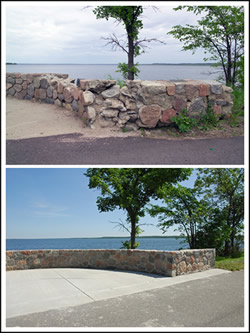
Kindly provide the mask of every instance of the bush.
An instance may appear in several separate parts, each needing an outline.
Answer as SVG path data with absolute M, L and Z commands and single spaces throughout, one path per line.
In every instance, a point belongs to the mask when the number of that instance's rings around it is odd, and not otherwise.
M 234 98 L 234 102 L 231 115 L 230 116 L 229 122 L 231 127 L 238 127 L 241 122 L 240 117 L 243 117 L 244 115 L 244 88 L 242 87 L 237 87 L 239 88 L 235 88 L 233 92 Z
M 202 114 L 201 113 L 200 120 L 199 125 L 200 123 L 199 129 L 203 129 L 205 131 L 209 130 L 208 129 L 217 127 L 219 121 L 219 117 L 221 117 L 215 113 L 212 108 L 210 104 L 206 111 L 206 113 Z
M 233 92 L 234 98 L 234 102 L 232 111 L 238 115 L 239 116 L 244 116 L 244 88 L 235 88 Z
M 211 106 L 209 106 L 206 111 L 205 113 L 201 113 L 199 122 L 195 119 L 188 117 L 188 112 L 185 108 L 179 116 L 171 117 L 171 121 L 175 124 L 180 132 L 189 132 L 195 127 L 199 124 L 198 129 L 206 131 L 210 129 L 210 128 L 214 128 L 218 126 L 219 120 L 220 115 L 217 115 L 213 110 Z
M 188 113 L 186 109 L 184 109 L 179 116 L 177 116 L 171 117 L 171 121 L 175 124 L 180 132 L 189 132 L 191 131 L 193 127 L 197 126 L 198 123 L 196 119 L 191 118 L 187 116 L 187 112 Z
M 122 242 L 122 247 L 119 249 L 131 249 L 131 241 L 129 240 Z M 134 248 L 135 248 L 139 247 L 140 243 L 138 242 L 136 242 L 134 246 Z

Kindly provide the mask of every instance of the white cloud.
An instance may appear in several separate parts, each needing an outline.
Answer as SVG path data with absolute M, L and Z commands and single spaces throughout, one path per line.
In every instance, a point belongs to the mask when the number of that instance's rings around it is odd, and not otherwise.
M 68 211 L 68 207 L 60 206 L 49 204 L 45 202 L 41 201 L 42 202 L 35 202 L 31 204 L 32 212 L 33 215 L 38 216 L 51 218 L 49 217 L 64 217 L 71 216 L 67 213 L 66 212 Z
M 105 46 L 105 41 L 101 40 L 101 37 L 106 37 L 114 31 L 118 37 L 124 34 L 124 28 L 113 19 L 107 21 L 104 19 L 97 19 L 92 11 L 93 7 L 83 9 L 81 5 L 75 6 L 75 4 L 64 6 L 63 2 L 56 6 L 46 5 L 46 1 L 43 6 L 33 5 L 19 6 L 17 1 L 15 6 L 6 6 L 6 61 L 13 61 L 19 63 L 25 62 L 38 63 L 42 62 L 51 63 L 116 63 L 121 61 L 121 57 L 127 57 L 121 52 L 113 52 L 109 46 Z M 164 62 L 166 58 L 170 62 L 176 62 L 176 58 L 180 58 L 183 62 L 202 61 L 203 56 L 200 53 L 198 56 L 187 59 L 187 54 L 176 57 L 176 52 L 180 51 L 182 47 L 178 41 L 166 35 L 173 25 L 180 24 L 195 24 L 197 17 L 191 13 L 184 11 L 173 12 L 172 7 L 162 6 L 155 12 L 151 6 L 145 9 L 143 15 L 143 21 L 144 27 L 140 34 L 141 38 L 156 38 L 165 41 L 166 45 L 149 44 L 150 48 L 145 55 L 141 56 L 139 60 L 141 63 Z

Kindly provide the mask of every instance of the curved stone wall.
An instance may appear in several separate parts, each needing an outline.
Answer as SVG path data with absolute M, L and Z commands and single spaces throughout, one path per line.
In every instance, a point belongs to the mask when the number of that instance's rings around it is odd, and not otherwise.
M 173 277 L 179 275 L 203 271 L 214 267 L 215 261 L 215 249 L 198 249 L 194 250 L 168 251 L 144 250 L 40 250 L 6 251 L 6 271 L 41 268 L 87 268 L 124 270 L 151 273 Z
M 221 118 L 226 117 L 231 113 L 233 102 L 232 89 L 221 84 L 215 81 L 207 80 L 190 80 L 168 81 L 164 80 L 152 81 L 147 81 L 137 80 L 131 81 L 127 80 L 121 88 L 114 80 L 77 80 L 77 86 L 74 82 L 75 80 L 69 79 L 67 74 L 36 74 L 6 73 L 6 92 L 7 96 L 13 96 L 20 99 L 42 102 L 56 105 L 77 113 L 90 127 L 114 127 L 123 128 L 127 130 L 136 130 L 139 128 L 154 128 L 158 126 L 168 126 L 172 124 L 171 117 L 177 116 L 186 108 L 189 117 L 199 119 L 201 114 L 205 113 L 209 105 L 212 107 L 214 112 L 220 115 Z

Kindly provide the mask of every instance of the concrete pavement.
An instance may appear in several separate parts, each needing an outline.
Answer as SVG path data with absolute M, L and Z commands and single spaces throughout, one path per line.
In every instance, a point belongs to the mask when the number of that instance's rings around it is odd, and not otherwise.
M 230 321 L 229 326 L 243 326 L 243 272 L 241 272 L 241 281 L 237 275 L 237 284 L 229 282 L 239 273 L 232 273 L 224 270 L 214 269 L 203 272 L 180 276 L 173 278 L 141 273 L 85 269 L 37 269 L 35 270 L 11 271 L 6 273 L 7 286 L 6 291 L 6 308 L 7 326 L 31 327 L 52 326 L 70 327 L 77 326 L 97 327 L 108 326 L 112 327 L 161 326 L 188 326 L 183 322 L 184 314 L 197 309 L 197 311 L 205 306 L 207 312 L 197 320 L 197 316 L 194 311 L 193 317 L 194 323 L 204 324 L 209 326 L 210 322 L 204 323 L 203 319 L 207 321 L 207 313 L 213 322 L 213 316 L 218 316 L 218 311 L 234 311 L 234 315 L 223 314 L 224 318 L 216 318 L 215 326 L 227 326 L 225 321 L 234 318 L 234 322 Z M 225 305 L 219 310 L 219 304 L 223 301 L 227 302 L 231 310 L 225 310 Z M 156 314 L 154 309 L 155 305 L 160 312 Z M 177 313 L 173 307 L 179 307 Z M 191 323 L 191 318 L 188 318 L 187 323 Z M 141 311 L 145 304 L 145 312 Z M 224 295 L 221 300 L 220 292 Z M 120 312 L 124 313 L 121 319 Z M 139 308 L 137 317 L 137 305 Z M 158 320 L 160 313 L 162 318 Z M 230 289 L 224 291 L 225 287 Z
M 76 112 L 73 112 L 55 105 L 34 102 L 23 100 L 19 100 L 13 97 L 8 97 L 6 100 L 6 140 L 20 140 L 30 138 L 40 138 L 59 135 L 77 133 L 84 137 L 99 137 L 122 136 L 120 137 L 129 136 L 140 136 L 140 133 L 136 134 L 135 132 L 129 132 L 125 134 L 119 129 L 105 128 L 99 128 L 96 130 L 92 129 L 83 122 L 78 116 Z

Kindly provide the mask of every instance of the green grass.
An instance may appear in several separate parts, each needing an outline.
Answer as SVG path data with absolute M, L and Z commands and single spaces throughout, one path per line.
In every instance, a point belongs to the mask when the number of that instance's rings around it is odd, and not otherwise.
M 237 258 L 227 257 L 220 257 L 218 256 L 216 257 L 215 268 L 223 269 L 232 271 L 236 271 L 243 270 L 244 268 L 244 254 L 241 255 L 241 256 Z

